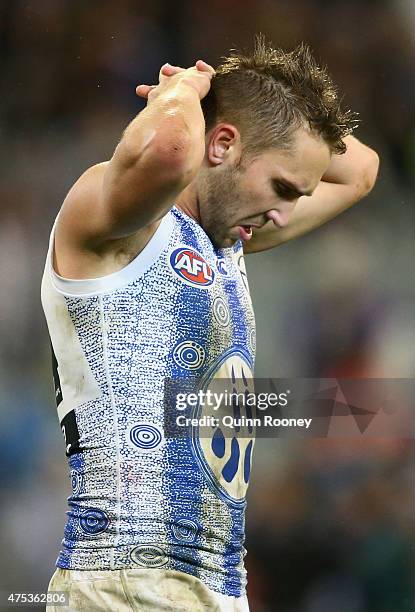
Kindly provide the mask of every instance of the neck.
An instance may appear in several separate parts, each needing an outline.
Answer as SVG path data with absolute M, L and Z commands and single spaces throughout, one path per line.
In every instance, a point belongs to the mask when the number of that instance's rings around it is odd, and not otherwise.
M 176 199 L 176 207 L 187 215 L 192 218 L 197 222 L 200 223 L 200 213 L 198 197 L 195 181 L 192 181 L 180 194 Z

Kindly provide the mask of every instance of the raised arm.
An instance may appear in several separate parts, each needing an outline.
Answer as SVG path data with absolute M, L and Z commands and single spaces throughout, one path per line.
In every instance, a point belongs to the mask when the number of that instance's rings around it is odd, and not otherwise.
M 127 127 L 110 161 L 93 166 L 83 174 L 68 193 L 60 213 L 55 235 L 55 264 L 59 273 L 65 276 L 87 277 L 99 269 L 103 254 L 118 246 L 119 240 L 133 235 L 138 249 L 146 243 L 162 217 L 172 206 L 175 198 L 191 181 L 198 171 L 204 156 L 205 147 L 204 142 L 205 124 L 200 102 L 209 90 L 214 69 L 200 60 L 194 67 L 178 72 L 168 65 L 161 67 L 159 86 L 139 86 L 138 93 L 148 98 L 148 105 Z
M 254 231 L 251 241 L 246 243 L 244 248 L 246 253 L 251 253 L 269 249 L 307 233 L 329 221 L 359 201 L 371 191 L 376 181 L 379 164 L 379 158 L 376 152 L 352 136 L 347 136 L 344 140 L 347 146 L 347 151 L 342 155 L 332 155 L 329 167 L 312 195 L 300 197 L 296 203 L 288 223 L 285 227 L 276 227 L 271 220 L 259 229 Z

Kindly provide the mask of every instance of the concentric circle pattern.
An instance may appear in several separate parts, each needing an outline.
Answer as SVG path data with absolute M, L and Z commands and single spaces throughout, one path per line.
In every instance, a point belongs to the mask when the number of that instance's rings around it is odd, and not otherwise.
M 181 541 L 192 542 L 195 540 L 197 534 L 198 528 L 197 524 L 195 522 L 188 519 L 179 519 L 172 527 L 173 534 L 176 539 Z
M 88 508 L 82 512 L 79 518 L 81 529 L 86 533 L 91 535 L 95 535 L 104 532 L 108 527 L 109 523 L 109 519 L 105 512 L 99 509 L 93 508 Z
M 179 343 L 174 349 L 173 354 L 173 358 L 176 364 L 182 368 L 191 371 L 199 369 L 203 364 L 205 360 L 205 349 L 197 343 L 191 340 Z
M 81 491 L 83 483 L 83 475 L 75 470 L 71 470 L 70 477 L 71 475 L 71 484 L 74 497 L 75 496 L 79 495 Z
M 213 307 L 213 313 L 216 320 L 219 324 L 224 327 L 228 326 L 230 319 L 230 314 L 229 309 L 225 302 L 223 298 L 218 297 L 214 300 Z
M 130 555 L 133 562 L 142 567 L 160 567 L 164 566 L 168 562 L 168 558 L 165 552 L 161 547 L 149 544 L 147 545 L 141 545 L 136 547 L 131 551 Z
M 143 451 L 152 451 L 159 447 L 163 441 L 163 435 L 160 428 L 154 425 L 146 423 L 140 423 L 140 424 L 133 425 L 129 431 L 129 440 L 135 447 Z

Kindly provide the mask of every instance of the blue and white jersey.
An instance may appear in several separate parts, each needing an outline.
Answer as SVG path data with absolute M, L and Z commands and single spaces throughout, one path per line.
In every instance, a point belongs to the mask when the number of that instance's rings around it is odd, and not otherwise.
M 66 527 L 57 566 L 68 569 L 123 569 L 133 567 L 174 569 L 200 578 L 211 590 L 237 597 L 245 594 L 246 575 L 243 563 L 245 496 L 250 474 L 253 434 L 225 438 L 222 432 L 212 428 L 211 438 L 193 436 L 166 437 L 164 392 L 165 378 L 196 377 L 206 386 L 215 377 L 252 378 L 255 348 L 255 323 L 243 259 L 242 242 L 225 249 L 216 249 L 198 223 L 174 207 L 162 220 L 152 239 L 138 256 L 122 270 L 102 278 L 87 280 L 66 280 L 55 273 L 52 266 L 53 231 L 42 284 L 42 301 L 52 343 L 58 416 L 65 438 L 72 486 Z

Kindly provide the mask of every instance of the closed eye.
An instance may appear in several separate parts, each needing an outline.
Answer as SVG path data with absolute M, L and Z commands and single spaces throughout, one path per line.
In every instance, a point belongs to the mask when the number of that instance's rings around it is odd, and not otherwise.
M 283 183 L 276 181 L 272 181 L 273 188 L 276 194 L 280 197 L 286 200 L 295 200 L 299 198 L 302 194 L 292 189 Z

